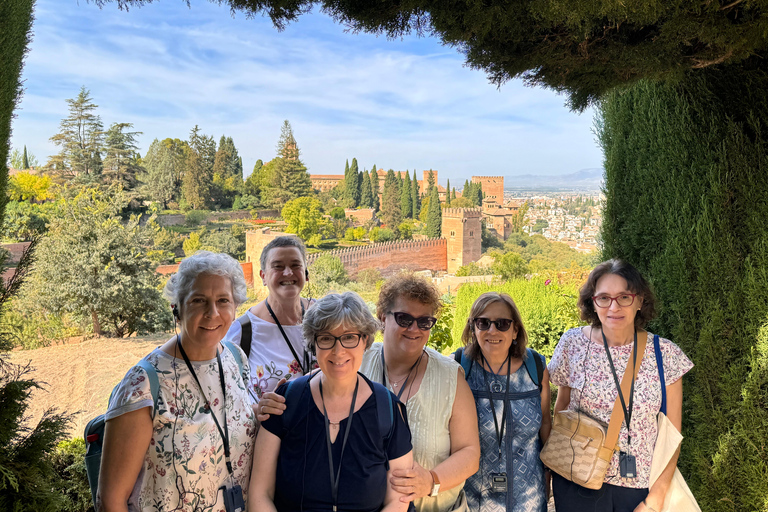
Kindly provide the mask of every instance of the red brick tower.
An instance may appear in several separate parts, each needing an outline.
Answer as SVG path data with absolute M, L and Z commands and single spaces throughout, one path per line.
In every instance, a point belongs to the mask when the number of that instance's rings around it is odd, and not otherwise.
M 459 267 L 479 260 L 481 256 L 481 210 L 476 208 L 447 208 L 442 211 L 442 237 L 447 239 L 447 267 L 448 273 L 453 274 L 457 271 Z
M 488 201 L 492 201 L 501 205 L 504 201 L 504 180 L 503 176 L 473 176 L 471 180 L 472 183 L 481 183 L 483 192 L 485 197 L 484 199 Z

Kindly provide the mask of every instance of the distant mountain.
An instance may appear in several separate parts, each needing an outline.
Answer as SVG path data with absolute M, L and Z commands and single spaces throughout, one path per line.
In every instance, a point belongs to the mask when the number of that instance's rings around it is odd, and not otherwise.
M 561 175 L 536 175 L 528 174 L 520 175 L 504 176 L 504 183 L 505 189 L 534 189 L 538 188 L 555 189 L 597 190 L 601 189 L 603 180 L 603 168 L 587 168 L 569 174 Z

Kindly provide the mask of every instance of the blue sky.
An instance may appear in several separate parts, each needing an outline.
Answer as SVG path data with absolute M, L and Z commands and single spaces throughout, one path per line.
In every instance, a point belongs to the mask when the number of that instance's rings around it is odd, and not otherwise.
M 121 13 L 113 3 L 102 9 L 81 0 L 37 0 L 34 38 L 23 74 L 25 94 L 13 124 L 12 147 L 25 146 L 43 163 L 58 149 L 47 140 L 58 131 L 59 121 L 68 114 L 65 99 L 75 97 L 82 85 L 89 89 L 105 127 L 114 122 L 130 122 L 140 132 L 139 143 L 142 155 L 154 138 L 186 138 L 195 124 L 218 141 L 222 134 L 233 137 L 248 175 L 257 159 L 272 159 L 284 118 L 290 121 L 305 163 L 312 174 L 342 174 L 345 160 L 356 156 L 361 168 L 438 169 L 441 184 L 447 179 L 458 185 L 471 175 L 562 174 L 602 165 L 602 155 L 592 130 L 594 111 L 576 115 L 564 106 L 565 98 L 549 90 L 525 87 L 517 80 L 499 88 L 489 83 L 484 73 L 465 67 L 462 55 L 433 38 L 406 37 L 402 41 L 348 32 L 324 15 L 312 12 L 279 33 L 267 18 L 247 19 L 238 12 L 233 19 L 228 9 L 202 0 L 193 0 L 191 9 L 180 0 L 166 0 Z

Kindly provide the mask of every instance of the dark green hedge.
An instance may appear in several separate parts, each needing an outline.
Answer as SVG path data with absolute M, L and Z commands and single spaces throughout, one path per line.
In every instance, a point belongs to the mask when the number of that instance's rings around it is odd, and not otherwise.
M 697 366 L 684 380 L 684 444 L 679 464 L 704 512 L 743 512 L 768 510 L 768 74 L 759 63 L 698 72 L 680 83 L 663 85 L 645 82 L 631 88 L 609 94 L 602 103 L 599 136 L 606 155 L 606 204 L 603 227 L 604 257 L 621 257 L 633 263 L 650 279 L 662 304 L 660 315 L 650 329 L 676 341 Z

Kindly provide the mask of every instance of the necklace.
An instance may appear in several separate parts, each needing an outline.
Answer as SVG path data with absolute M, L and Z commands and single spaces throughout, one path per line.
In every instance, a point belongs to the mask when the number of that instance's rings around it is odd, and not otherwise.
M 393 381 L 386 376 L 387 368 L 383 348 L 381 352 L 382 370 L 382 384 L 386 386 L 388 380 L 393 389 L 393 391 L 397 393 L 397 399 L 400 400 L 406 385 L 410 382 L 412 387 L 418 373 L 419 364 L 422 360 L 427 351 L 423 350 L 422 351 L 419 357 L 409 370 L 406 376 L 396 381 Z M 398 394 L 396 389 L 399 385 L 399 382 L 403 381 L 405 380 L 403 386 Z M 416 373 L 413 380 L 409 379 L 416 368 Z

